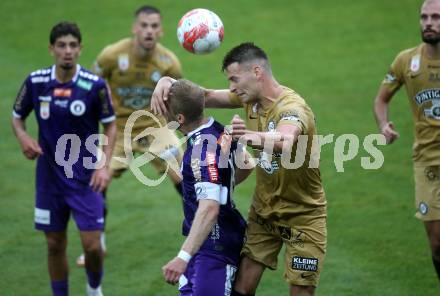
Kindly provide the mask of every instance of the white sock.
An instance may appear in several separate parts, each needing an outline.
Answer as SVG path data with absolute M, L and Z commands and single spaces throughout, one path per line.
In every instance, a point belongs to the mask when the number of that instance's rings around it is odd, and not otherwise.
M 87 284 L 87 295 L 90 296 L 103 296 L 102 290 L 100 285 L 96 288 L 95 289 L 89 286 L 91 285 Z

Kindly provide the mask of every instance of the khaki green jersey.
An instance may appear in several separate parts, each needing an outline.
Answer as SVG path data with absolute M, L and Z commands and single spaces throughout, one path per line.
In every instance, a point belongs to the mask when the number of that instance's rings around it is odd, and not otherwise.
M 153 91 L 159 79 L 163 76 L 170 76 L 177 79 L 182 77 L 180 62 L 172 52 L 160 44 L 157 44 L 153 52 L 150 56 L 142 58 L 135 54 L 134 39 L 127 38 L 105 47 L 99 55 L 94 65 L 94 70 L 97 74 L 106 79 L 111 89 L 114 107 L 117 119 L 116 123 L 119 130 L 123 130 L 129 116 L 136 110 L 143 110 L 150 111 L 150 102 Z M 143 116 L 138 119 L 133 127 L 133 136 L 147 127 L 156 126 L 155 122 L 150 118 Z M 164 121 L 162 117 L 160 120 L 163 125 Z
M 279 125 L 296 125 L 301 131 L 302 141 L 306 140 L 302 154 L 305 158 L 303 164 L 297 168 L 286 168 L 281 161 L 281 153 L 273 153 L 271 158 L 266 152 L 254 150 L 254 153 L 258 160 L 258 164 L 256 168 L 256 186 L 254 194 L 253 205 L 257 214 L 263 218 L 287 223 L 300 214 L 310 214 L 310 216 L 326 216 L 326 200 L 321 180 L 320 172 L 317 164 L 309 168 L 313 139 L 316 134 L 315 119 L 311 109 L 301 97 L 291 89 L 284 87 L 284 91 L 269 108 L 265 110 L 259 107 L 257 103 L 245 104 L 247 128 L 254 131 L 265 132 L 274 132 Z M 298 143 L 292 147 L 290 155 L 290 162 L 294 164 Z M 230 95 L 233 104 L 240 104 L 240 100 L 236 96 Z
M 427 165 L 440 164 L 440 60 L 431 60 L 426 56 L 425 49 L 426 44 L 422 44 L 417 47 L 405 50 L 399 53 L 393 62 L 389 71 L 382 83 L 385 86 L 391 91 L 397 91 L 404 83 L 411 107 L 414 120 L 415 136 L 415 140 L 413 148 L 413 158 L 415 165 L 425 166 Z

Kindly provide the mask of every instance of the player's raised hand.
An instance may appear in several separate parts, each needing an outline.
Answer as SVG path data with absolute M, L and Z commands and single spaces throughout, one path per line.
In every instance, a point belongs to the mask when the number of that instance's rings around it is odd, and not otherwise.
M 40 155 L 44 154 L 43 153 L 42 149 L 37 141 L 28 135 L 28 134 L 25 133 L 18 137 L 18 138 L 23 154 L 29 159 L 34 159 Z
M 156 86 L 152 95 L 151 100 L 150 106 L 152 110 L 155 115 L 166 115 L 167 113 L 167 108 L 165 104 L 168 98 L 169 91 L 173 82 L 176 80 L 172 78 L 167 76 L 163 76 L 158 82 Z
M 107 187 L 111 180 L 110 174 L 107 167 L 103 167 L 95 170 L 92 175 L 90 183 L 90 185 L 94 191 L 101 192 L 103 192 Z
M 395 129 L 394 125 L 392 122 L 388 122 L 382 126 L 381 129 L 381 133 L 385 136 L 386 140 L 386 143 L 389 144 L 393 143 L 396 139 L 398 139 L 400 135 L 399 134 Z
M 175 257 L 175 258 L 162 267 L 163 274 L 166 282 L 173 285 L 179 282 L 179 279 L 181 275 L 185 272 L 188 263 L 178 257 Z
M 237 140 L 246 133 L 246 126 L 244 120 L 240 118 L 240 116 L 236 114 L 232 119 L 231 121 L 231 125 L 232 129 L 231 134 L 233 138 L 233 140 Z

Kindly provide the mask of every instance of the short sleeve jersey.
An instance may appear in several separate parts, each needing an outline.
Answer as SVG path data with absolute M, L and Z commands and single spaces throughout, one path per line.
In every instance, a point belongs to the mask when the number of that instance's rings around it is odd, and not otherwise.
M 257 103 L 245 104 L 247 128 L 254 131 L 265 132 L 274 132 L 278 126 L 287 124 L 296 126 L 302 131 L 299 140 L 292 148 L 289 162 L 293 165 L 298 150 L 304 156 L 302 165 L 290 168 L 283 165 L 281 161 L 281 153 L 274 153 L 270 155 L 264 151 L 254 150 L 255 157 L 259 160 L 256 169 L 256 186 L 254 194 L 253 205 L 257 214 L 266 219 L 275 219 L 279 221 L 288 223 L 295 215 L 307 213 L 314 216 L 326 216 L 326 200 L 321 180 L 320 171 L 317 164 L 309 166 L 312 152 L 312 144 L 316 135 L 315 119 L 311 109 L 301 97 L 291 89 L 284 87 L 284 91 L 269 108 L 265 110 L 259 107 Z M 231 101 L 236 104 L 240 102 L 237 97 L 231 95 Z M 300 142 L 304 143 L 305 151 L 297 148 Z
M 97 58 L 94 65 L 94 72 L 105 79 L 106 79 L 111 89 L 114 103 L 114 107 L 117 118 L 117 125 L 118 129 L 123 131 L 128 118 L 134 111 L 141 110 L 151 111 L 150 106 L 151 96 L 157 83 L 162 76 L 170 76 L 176 79 L 182 78 L 181 66 L 179 61 L 175 55 L 169 50 L 160 44 L 157 44 L 151 56 L 141 58 L 136 55 L 133 40 L 129 38 L 119 41 L 104 48 Z M 133 136 L 136 135 L 147 127 L 158 125 L 150 118 L 144 116 L 135 122 L 133 129 Z M 163 124 L 165 121 L 161 118 Z
M 239 212 L 236 208 L 232 198 L 234 187 L 234 172 L 235 168 L 234 157 L 236 146 L 235 142 L 231 145 L 231 149 L 227 152 L 222 152 L 220 145 L 224 131 L 224 127 L 219 123 L 210 118 L 208 122 L 187 135 L 188 139 L 187 145 L 187 149 L 184 154 L 182 165 L 183 185 L 183 198 L 184 210 L 183 235 L 188 235 L 197 209 L 199 200 L 208 199 L 217 201 L 220 205 L 220 210 L 217 221 L 214 225 L 211 232 L 201 247 L 200 252 L 205 252 L 224 255 L 237 262 L 243 242 L 245 227 L 245 221 Z
M 410 103 L 414 121 L 415 135 L 415 141 L 413 147 L 413 160 L 416 165 L 436 165 L 440 164 L 440 60 L 432 60 L 427 57 L 425 53 L 425 45 L 422 44 L 417 47 L 405 50 L 399 53 L 393 62 L 388 73 L 382 83 L 385 86 L 391 91 L 397 91 L 404 83 Z
M 36 184 L 37 190 L 41 192 L 49 192 L 62 193 L 68 191 L 75 191 L 88 190 L 91 176 L 94 170 L 93 166 L 96 162 L 99 127 L 99 122 L 108 123 L 115 120 L 111 99 L 105 81 L 77 64 L 76 73 L 72 80 L 66 83 L 59 83 L 55 77 L 55 66 L 39 70 L 30 74 L 23 84 L 18 94 L 13 107 L 13 117 L 24 119 L 34 110 L 38 125 L 39 133 L 38 140 L 44 154 L 39 156 L 37 161 Z M 89 168 L 85 168 L 84 161 L 88 164 Z

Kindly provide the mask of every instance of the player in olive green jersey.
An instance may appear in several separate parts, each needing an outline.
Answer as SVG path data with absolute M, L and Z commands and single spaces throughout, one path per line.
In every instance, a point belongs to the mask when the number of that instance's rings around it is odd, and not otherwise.
M 284 262 L 285 270 L 284 277 L 290 285 L 290 295 L 313 295 L 318 282 L 326 251 L 326 201 L 318 167 L 310 164 L 313 138 L 316 133 L 315 118 L 310 108 L 300 96 L 292 90 L 279 84 L 274 77 L 266 54 L 252 43 L 244 43 L 232 49 L 225 57 L 222 68 L 229 81 L 229 90 L 205 90 L 205 106 L 213 108 L 235 108 L 244 107 L 246 111 L 246 122 L 236 116 L 232 119 L 232 134 L 235 139 L 261 141 L 260 144 L 252 144 L 258 161 L 256 186 L 249 214 L 245 243 L 234 289 L 231 295 L 254 295 L 265 268 L 275 269 L 277 265 L 277 257 L 284 244 L 286 248 Z M 163 78 L 158 84 L 152 99 L 152 109 L 157 113 L 166 112 L 165 105 L 166 98 L 173 79 Z M 301 166 L 295 169 L 286 168 L 281 159 L 285 156 L 294 162 L 299 137 L 308 140 L 304 148 L 305 160 Z M 275 139 L 273 152 L 262 151 L 264 144 Z M 291 152 L 283 152 L 283 143 L 292 148 Z M 291 154 L 283 156 L 282 152 Z
M 135 11 L 135 18 L 132 28 L 133 37 L 123 39 L 104 48 L 97 58 L 94 65 L 94 72 L 105 79 L 110 86 L 116 115 L 117 133 L 116 142 L 110 166 L 112 177 L 118 177 L 128 168 L 128 164 L 118 161 L 115 157 L 125 158 L 124 141 L 124 129 L 131 114 L 138 110 L 150 111 L 150 98 L 156 84 L 162 76 L 170 76 L 177 79 L 182 77 L 181 65 L 175 54 L 160 44 L 159 41 L 163 34 L 161 14 L 157 8 L 150 6 L 143 6 Z M 167 163 L 157 156 L 171 152 L 180 164 L 182 152 L 179 147 L 179 141 L 175 134 L 167 129 L 163 129 L 163 132 L 150 136 L 143 137 L 135 141 L 133 139 L 148 127 L 159 127 L 152 117 L 142 116 L 135 121 L 131 130 L 131 151 L 141 153 L 148 152 L 157 157 L 151 162 L 159 173 L 164 173 L 167 168 Z M 166 171 L 179 193 L 181 193 L 180 183 L 181 179 L 180 174 L 172 169 Z M 159 116 L 160 125 L 165 126 L 167 121 Z M 83 265 L 83 257 L 79 256 L 77 262 L 79 266 Z
M 421 32 L 423 43 L 413 48 L 400 52 L 395 59 L 378 92 L 374 106 L 376 119 L 381 132 L 385 136 L 388 144 L 393 143 L 399 136 L 393 124 L 388 118 L 388 108 L 390 101 L 401 86 L 405 85 L 412 111 L 415 127 L 415 140 L 413 148 L 413 158 L 415 178 L 415 204 L 417 211 L 415 216 L 424 222 L 432 251 L 432 258 L 437 274 L 440 280 L 440 147 L 440 0 L 428 0 L 423 3 L 420 16 Z

